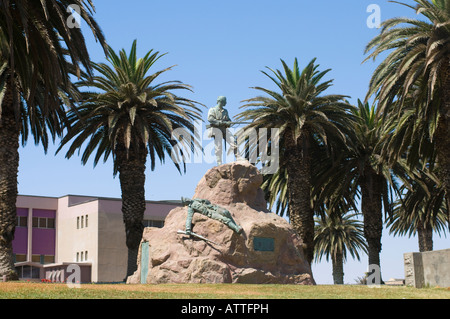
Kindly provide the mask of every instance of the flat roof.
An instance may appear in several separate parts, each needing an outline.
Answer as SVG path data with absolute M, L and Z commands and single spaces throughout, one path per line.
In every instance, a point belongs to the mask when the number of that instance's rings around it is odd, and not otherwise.
M 105 200 L 122 201 L 122 199 L 120 198 L 112 197 L 98 196 L 86 195 L 82 195 L 68 194 L 63 196 L 57 197 L 53 196 L 33 195 L 22 194 L 18 194 L 18 196 L 29 197 L 45 198 L 58 199 L 66 197 L 77 197 L 90 198 L 87 200 L 83 202 L 87 202 L 97 200 Z M 182 204 L 181 199 L 179 200 L 145 200 L 146 203 L 164 204 L 169 205 L 180 205 Z M 80 204 L 82 202 L 80 202 L 76 204 Z

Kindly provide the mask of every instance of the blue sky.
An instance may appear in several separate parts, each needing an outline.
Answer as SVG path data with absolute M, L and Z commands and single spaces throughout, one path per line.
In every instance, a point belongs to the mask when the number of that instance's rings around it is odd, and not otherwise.
M 108 44 L 117 51 L 124 48 L 128 51 L 134 39 L 138 40 L 138 55 L 142 56 L 151 49 L 167 54 L 155 64 L 153 72 L 174 65 L 173 69 L 162 76 L 161 80 L 179 80 L 193 87 L 194 92 L 178 93 L 209 106 L 214 106 L 219 95 L 227 96 L 227 108 L 231 116 L 238 114 L 243 100 L 253 97 L 259 93 L 250 87 L 260 86 L 275 90 L 274 84 L 260 72 L 267 66 L 276 69 L 281 68 L 281 58 L 291 66 L 297 57 L 302 68 L 315 57 L 322 70 L 331 69 L 326 79 L 335 79 L 329 93 L 349 95 L 352 103 L 365 96 L 372 71 L 380 61 L 363 63 L 365 45 L 378 33 L 378 29 L 368 27 L 367 20 L 372 13 L 366 10 L 371 3 L 379 6 L 382 20 L 397 16 L 416 16 L 409 8 L 383 0 L 276 0 L 230 0 L 226 1 L 206 0 L 93 0 L 96 7 L 95 18 L 104 31 Z M 119 179 L 112 177 L 112 161 L 94 167 L 91 160 L 86 166 L 82 166 L 79 157 L 75 156 L 68 160 L 64 158 L 64 153 L 55 154 L 58 142 L 45 153 L 31 142 L 20 150 L 19 193 L 28 195 L 61 196 L 68 194 L 121 197 Z M 178 199 L 182 196 L 192 196 L 198 181 L 213 164 L 195 163 L 188 165 L 186 174 L 180 175 L 168 159 L 165 164 L 157 165 L 155 171 L 147 170 L 146 195 L 147 200 Z M 383 279 L 403 278 L 403 252 L 418 251 L 417 238 L 391 238 L 386 232 L 383 236 L 383 248 L 381 256 Z M 352 283 L 367 270 L 367 259 L 364 255 L 360 263 L 350 259 L 344 267 L 346 283 Z M 314 276 L 319 284 L 332 284 L 331 264 L 324 262 L 313 265 Z M 105 62 L 103 51 L 82 22 L 92 61 Z M 449 238 L 440 239 L 435 235 L 435 249 L 449 248 Z M 206 121 L 206 108 L 203 116 Z

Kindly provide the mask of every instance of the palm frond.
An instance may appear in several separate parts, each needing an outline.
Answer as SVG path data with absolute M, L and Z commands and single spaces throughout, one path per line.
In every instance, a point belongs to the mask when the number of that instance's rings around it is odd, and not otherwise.
M 171 67 L 148 75 L 148 71 L 163 54 L 151 50 L 142 58 L 137 58 L 137 41 L 134 40 L 129 53 L 124 50 L 116 53 L 112 48 L 108 48 L 108 64 L 102 63 L 93 64 L 94 69 L 99 73 L 95 77 L 80 80 L 77 84 L 79 88 L 97 88 L 96 92 L 83 91 L 79 106 L 74 110 L 70 110 L 68 116 L 68 131 L 61 143 L 58 152 L 71 141 L 73 142 L 65 156 L 70 157 L 78 150 L 84 149 L 81 161 L 84 165 L 95 152 L 94 165 L 102 158 L 104 162 L 112 155 L 116 174 L 118 169 L 117 156 L 119 152 L 125 152 L 127 157 L 135 153 L 148 153 L 150 157 L 150 167 L 154 169 L 156 160 L 165 161 L 166 155 L 176 151 L 187 152 L 196 150 L 200 147 L 198 134 L 194 133 L 194 121 L 201 121 L 201 103 L 173 94 L 174 90 L 192 90 L 190 86 L 178 81 L 170 81 L 154 84 L 155 79 L 161 74 L 171 69 Z M 184 144 L 181 150 L 175 147 L 176 141 L 172 141 L 172 132 L 177 128 L 185 128 L 192 139 L 192 144 Z M 181 169 L 180 163 L 175 163 L 176 169 Z

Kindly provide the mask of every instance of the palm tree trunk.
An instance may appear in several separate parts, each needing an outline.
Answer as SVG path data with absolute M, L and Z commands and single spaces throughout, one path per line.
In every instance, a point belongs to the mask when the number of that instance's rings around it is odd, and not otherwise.
M 432 251 L 433 249 L 433 238 L 432 240 L 433 231 L 432 227 L 428 225 L 428 227 L 422 223 L 419 223 L 418 228 L 418 235 L 419 251 L 421 252 Z
M 286 149 L 285 154 L 288 177 L 288 190 L 289 194 L 288 198 L 289 218 L 294 229 L 299 235 L 303 242 L 303 246 L 306 259 L 311 265 L 314 255 L 314 217 L 311 202 L 311 167 L 307 147 L 307 136 L 303 135 L 300 139 L 300 143 L 295 143 L 289 133 L 286 137 Z
M 382 217 L 382 195 L 384 179 L 382 175 L 377 174 L 370 164 L 366 164 L 364 171 L 364 176 L 361 183 L 361 189 L 362 193 L 361 202 L 361 206 L 364 219 L 364 235 L 366 239 L 368 247 L 368 258 L 369 265 L 377 265 L 381 270 L 380 263 L 381 241 L 383 224 Z M 378 282 L 382 282 L 380 277 Z
M 332 264 L 333 272 L 332 270 L 334 284 L 338 285 L 339 284 L 344 284 L 344 280 L 343 261 L 343 256 L 342 252 L 338 252 L 332 259 Z
M 6 276 L 7 280 L 14 280 L 18 279 L 17 273 L 15 272 L 12 245 L 17 220 L 16 207 L 16 202 L 18 190 L 17 186 L 17 182 L 19 159 L 19 136 L 20 132 L 17 126 L 13 109 L 13 101 L 12 90 L 7 88 L 1 108 L 0 125 L 0 277 Z
M 144 214 L 146 206 L 145 197 L 145 174 L 147 150 L 144 147 L 137 155 L 130 151 L 128 155 L 123 151 L 119 152 L 117 158 L 118 167 L 122 196 L 122 206 L 123 220 L 125 225 L 126 239 L 126 243 L 128 250 L 127 277 L 132 275 L 137 269 L 137 260 L 139 245 L 141 241 L 144 227 L 143 222 Z
M 446 192 L 447 204 L 450 208 L 450 58 L 446 62 L 447 67 L 444 72 L 443 91 L 443 102 L 441 106 L 439 119 L 435 135 L 435 142 L 437 154 L 438 170 L 438 175 L 444 186 Z

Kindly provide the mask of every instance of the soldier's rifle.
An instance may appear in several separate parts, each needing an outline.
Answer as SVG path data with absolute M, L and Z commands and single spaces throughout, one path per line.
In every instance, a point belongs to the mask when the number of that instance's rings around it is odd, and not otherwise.
M 236 125 L 248 125 L 252 123 L 248 122 L 239 122 L 225 121 L 220 125 L 210 125 L 212 124 L 206 125 L 207 130 L 208 129 L 212 127 L 217 127 L 224 126 L 228 127 Z
M 197 238 L 213 244 L 218 245 L 218 244 L 200 235 L 193 232 L 189 232 L 189 233 L 185 231 L 179 230 L 177 232 L 178 234 L 182 234 L 195 237 Z

